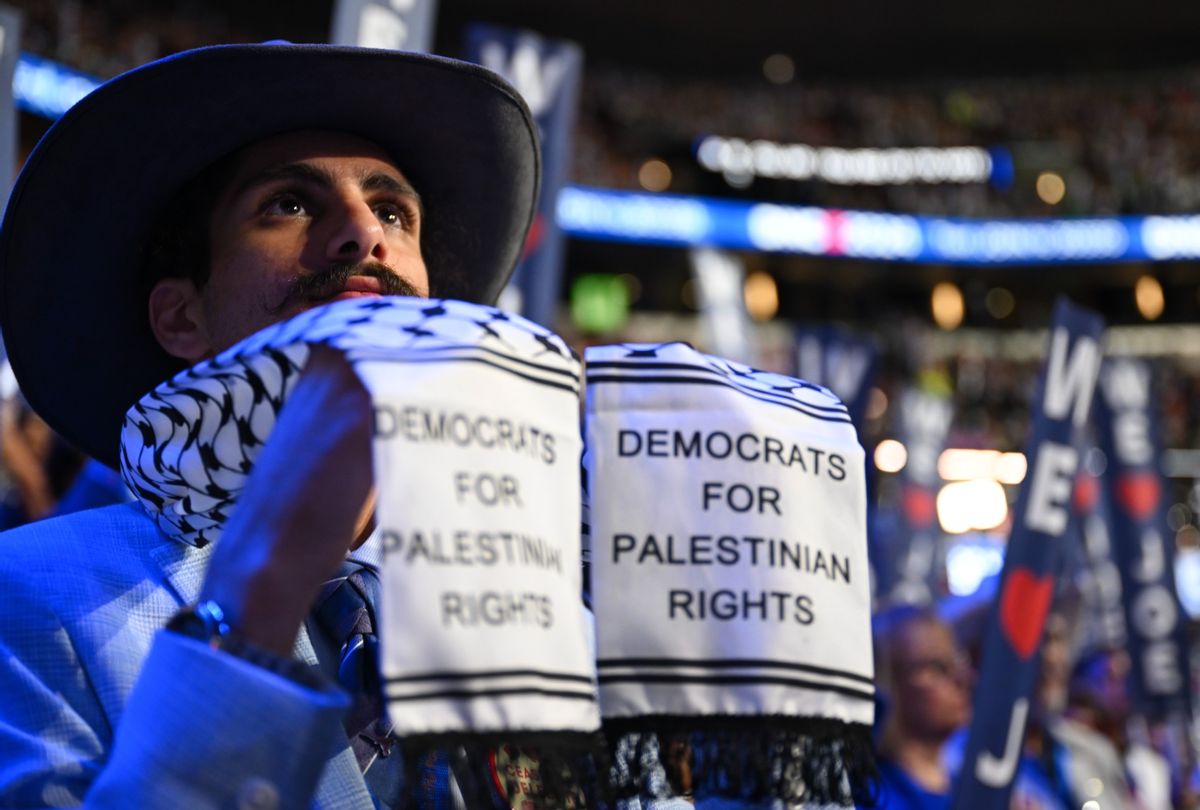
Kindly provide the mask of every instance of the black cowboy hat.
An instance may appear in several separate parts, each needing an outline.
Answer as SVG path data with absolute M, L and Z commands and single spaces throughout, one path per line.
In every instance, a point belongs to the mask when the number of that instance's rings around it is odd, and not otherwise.
M 228 153 L 269 136 L 301 130 L 337 130 L 368 139 L 390 154 L 420 194 L 426 215 L 421 238 L 432 278 L 450 261 L 464 280 L 463 299 L 486 304 L 495 301 L 519 257 L 535 211 L 541 168 L 535 126 L 521 97 L 497 75 L 477 65 L 429 55 L 322 45 L 265 44 L 213 46 L 176 54 L 116 77 L 85 97 L 52 126 L 30 156 L 13 189 L 0 233 L 0 323 L 11 366 L 30 405 L 60 434 L 91 455 L 115 468 L 123 414 L 134 402 L 181 366 L 163 351 L 149 330 L 143 266 L 147 235 L 161 208 L 191 179 Z

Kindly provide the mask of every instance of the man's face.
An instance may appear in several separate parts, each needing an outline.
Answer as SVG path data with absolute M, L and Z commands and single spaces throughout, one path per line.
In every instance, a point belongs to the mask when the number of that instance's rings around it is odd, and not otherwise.
M 915 621 L 901 629 L 895 652 L 895 685 L 894 706 L 900 726 L 907 736 L 931 739 L 944 739 L 968 722 L 970 713 L 969 666 L 950 629 L 940 623 L 929 621 Z
M 428 296 L 430 282 L 420 249 L 421 211 L 420 198 L 388 156 L 368 141 L 343 133 L 299 132 L 270 138 L 246 148 L 235 160 L 232 178 L 218 198 L 210 221 L 211 244 L 211 275 L 199 295 L 195 316 L 213 354 L 267 326 L 324 303 L 345 298 L 390 294 Z

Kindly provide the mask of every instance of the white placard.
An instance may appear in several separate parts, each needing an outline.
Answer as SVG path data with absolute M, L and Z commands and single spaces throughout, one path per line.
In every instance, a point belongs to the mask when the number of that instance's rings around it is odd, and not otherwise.
M 564 352 L 549 362 L 530 361 L 528 352 L 505 354 L 497 343 L 487 346 L 423 347 L 420 352 L 364 357 L 363 352 L 347 352 L 373 398 L 375 467 L 379 493 L 377 520 L 384 553 L 381 645 L 384 692 L 400 736 L 464 731 L 593 730 L 599 727 L 594 670 L 581 599 L 578 394 L 578 363 Z M 511 320 L 492 328 L 511 329 Z
M 662 346 L 617 346 L 587 350 L 587 429 L 593 585 L 602 712 L 607 719 L 648 715 L 774 715 L 827 718 L 870 725 L 873 715 L 869 580 L 866 554 L 864 454 L 843 405 L 826 389 L 704 355 L 681 343 Z

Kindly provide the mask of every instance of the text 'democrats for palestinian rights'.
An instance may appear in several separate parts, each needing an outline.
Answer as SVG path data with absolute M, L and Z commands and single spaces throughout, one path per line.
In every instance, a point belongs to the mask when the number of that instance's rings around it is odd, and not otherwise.
M 843 404 L 826 389 L 788 377 L 758 371 L 699 353 L 685 344 L 609 346 L 587 350 L 587 483 L 590 496 L 591 550 L 602 714 L 606 717 L 760 715 L 826 718 L 856 724 L 870 724 L 873 716 L 869 586 L 866 554 L 864 454 Z
M 451 306 L 419 326 L 432 334 L 410 351 L 379 352 L 370 346 L 346 351 L 373 398 L 378 531 L 383 552 L 382 665 L 384 695 L 399 733 L 408 735 L 471 731 L 594 730 L 598 725 L 593 662 L 580 599 L 579 364 L 559 338 L 522 319 L 458 302 L 444 302 Z

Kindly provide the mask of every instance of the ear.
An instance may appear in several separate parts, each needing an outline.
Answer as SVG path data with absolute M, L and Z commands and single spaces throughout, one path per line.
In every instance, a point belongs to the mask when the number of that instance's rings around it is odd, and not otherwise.
M 200 296 L 194 283 L 187 279 L 167 278 L 156 283 L 149 296 L 149 319 L 151 328 L 159 344 L 171 355 L 191 363 L 195 363 L 211 354 L 211 345 L 204 322 Z

